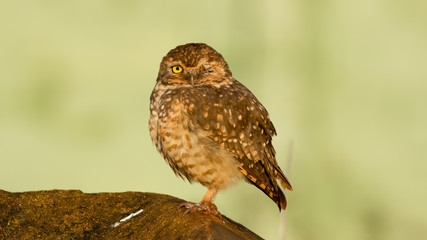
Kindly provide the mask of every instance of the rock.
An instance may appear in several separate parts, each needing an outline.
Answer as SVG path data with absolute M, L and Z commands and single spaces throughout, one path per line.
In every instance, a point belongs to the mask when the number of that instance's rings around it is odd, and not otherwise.
M 135 192 L 86 194 L 76 190 L 59 190 L 13 193 L 0 190 L 0 239 L 262 239 L 241 225 L 224 216 L 220 218 L 199 212 L 183 214 L 184 210 L 179 207 L 183 200 L 171 196 L 160 194 Z

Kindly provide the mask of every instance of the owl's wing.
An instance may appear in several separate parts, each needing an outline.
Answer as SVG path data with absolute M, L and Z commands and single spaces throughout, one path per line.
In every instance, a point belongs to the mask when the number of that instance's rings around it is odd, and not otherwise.
M 251 92 L 236 80 L 233 84 L 218 88 L 206 86 L 200 93 L 201 95 L 196 94 L 195 101 L 199 97 L 204 99 L 203 106 L 199 105 L 197 111 L 194 111 L 193 121 L 203 129 L 210 132 L 209 138 L 220 146 L 233 154 L 240 164 L 239 169 L 249 182 L 256 186 L 272 199 L 282 209 L 286 209 L 286 198 L 277 183 L 278 179 L 281 183 L 283 188 L 292 190 L 291 185 L 281 170 L 275 158 L 276 153 L 271 142 L 272 136 L 276 135 L 276 131 L 268 116 L 268 112 Z

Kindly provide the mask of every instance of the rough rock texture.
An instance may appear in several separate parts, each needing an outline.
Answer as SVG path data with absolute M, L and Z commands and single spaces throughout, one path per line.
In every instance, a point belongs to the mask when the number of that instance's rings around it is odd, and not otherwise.
M 183 210 L 178 207 L 184 201 L 167 195 L 151 193 L 130 192 L 120 193 L 107 193 L 87 194 L 74 190 L 69 191 L 61 190 L 44 191 L 17 193 L 12 193 L 0 190 L 0 239 L 262 239 L 241 225 L 225 217 L 220 218 L 200 212 L 183 214 Z

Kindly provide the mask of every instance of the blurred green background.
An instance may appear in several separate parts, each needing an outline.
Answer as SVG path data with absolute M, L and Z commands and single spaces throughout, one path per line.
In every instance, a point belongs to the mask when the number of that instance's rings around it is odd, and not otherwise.
M 354 1 L 325 0 L 319 1 L 194 0 L 190 1 L 0 1 L 0 188 L 11 192 L 56 189 L 79 189 L 85 192 L 147 191 L 169 194 L 191 201 L 200 201 L 206 189 L 198 184 L 191 185 L 177 178 L 152 145 L 148 132 L 149 99 L 162 57 L 175 46 L 189 42 L 206 42 L 224 55 L 236 78 L 252 90 L 269 111 L 278 133 L 273 142 L 277 150 L 279 163 L 288 175 L 295 190 L 287 193 L 289 203 L 285 223 L 274 203 L 254 187 L 244 183 L 219 194 L 215 201 L 222 213 L 239 222 L 266 239 L 278 239 L 280 233 L 290 239 L 427 239 L 427 1 L 368 0 Z

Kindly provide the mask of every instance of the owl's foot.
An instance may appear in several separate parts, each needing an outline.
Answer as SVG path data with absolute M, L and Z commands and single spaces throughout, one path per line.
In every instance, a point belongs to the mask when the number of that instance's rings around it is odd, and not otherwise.
M 210 202 L 195 203 L 189 202 L 185 202 L 180 205 L 180 208 L 184 208 L 186 209 L 184 213 L 184 215 L 188 213 L 189 212 L 202 212 L 206 214 L 209 214 L 214 215 L 220 218 L 221 218 L 221 215 L 218 210 L 215 204 L 214 204 Z

